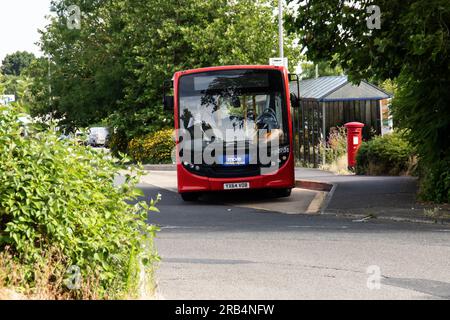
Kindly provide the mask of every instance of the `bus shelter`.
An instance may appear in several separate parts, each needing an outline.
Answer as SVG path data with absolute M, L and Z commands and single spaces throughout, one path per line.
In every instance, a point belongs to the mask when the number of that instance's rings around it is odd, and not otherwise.
M 376 86 L 366 81 L 362 81 L 359 85 L 352 84 L 346 76 L 328 76 L 314 79 L 301 80 L 299 89 L 296 82 L 290 82 L 291 97 L 298 100 L 298 94 L 300 90 L 300 107 L 292 110 L 294 129 L 294 140 L 296 160 L 304 165 L 316 167 L 325 160 L 325 155 L 320 152 L 320 143 L 325 143 L 332 129 L 354 121 L 365 123 L 363 131 L 363 139 L 368 140 L 374 135 L 380 135 L 382 131 L 383 112 L 382 107 L 392 96 Z

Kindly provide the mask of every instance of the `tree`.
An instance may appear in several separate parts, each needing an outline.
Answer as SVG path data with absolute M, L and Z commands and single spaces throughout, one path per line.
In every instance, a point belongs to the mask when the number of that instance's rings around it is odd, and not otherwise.
M 217 0 L 183 0 L 181 6 L 179 0 L 168 1 L 135 1 L 127 3 L 121 14 L 125 23 L 124 33 L 128 37 L 120 36 L 124 41 L 125 55 L 129 57 L 127 68 L 130 76 L 127 80 L 126 95 L 115 118 L 124 119 L 125 114 L 129 117 L 135 116 L 136 121 L 128 122 L 124 127 L 130 137 L 152 131 L 162 126 L 172 125 L 172 118 L 162 112 L 161 96 L 164 80 L 171 79 L 175 71 L 216 65 L 239 64 L 267 64 L 270 57 L 277 56 L 278 29 L 273 10 L 273 4 L 259 0 L 241 0 L 237 1 Z M 300 53 L 293 48 L 293 38 L 289 36 L 286 40 L 286 53 L 293 65 L 300 59 Z
M 23 70 L 27 68 L 36 58 L 34 54 L 24 51 L 17 51 L 17 52 L 7 55 L 2 62 L 1 71 L 4 75 L 20 76 Z
M 450 31 L 450 6 L 448 0 L 382 0 L 375 2 L 381 10 L 381 29 L 370 29 L 375 18 L 371 0 L 366 0 L 349 2 L 342 0 L 306 0 L 299 4 L 298 14 L 291 15 L 288 24 L 289 29 L 301 37 L 301 43 L 308 48 L 307 55 L 310 60 L 330 60 L 335 64 L 339 63 L 354 82 L 367 78 L 379 79 L 381 81 L 388 79 L 395 80 L 399 88 L 397 96 L 394 101 L 394 116 L 398 126 L 407 129 L 409 139 L 416 148 L 423 168 L 422 190 L 424 198 L 437 201 L 450 201 L 450 113 Z
M 44 115 L 51 114 L 55 117 L 62 119 L 61 124 L 71 129 L 78 127 L 84 127 L 97 122 L 106 117 L 114 111 L 117 103 L 123 96 L 126 58 L 121 53 L 122 48 L 115 43 L 122 29 L 120 18 L 115 12 L 118 1 L 66 1 L 61 0 L 52 2 L 56 16 L 45 30 L 41 31 L 40 47 L 48 59 L 43 59 L 34 64 L 30 71 L 35 79 L 32 90 L 36 97 L 32 115 Z M 67 25 L 68 6 L 78 5 L 82 13 L 82 29 L 70 29 Z
M 150 0 L 146 1 L 114 0 L 92 2 L 77 0 L 54 0 L 53 4 L 57 17 L 42 34 L 41 47 L 51 62 L 41 61 L 34 65 L 33 73 L 38 79 L 35 83 L 34 92 L 46 93 L 52 97 L 41 96 L 35 114 L 52 114 L 63 119 L 68 127 L 86 126 L 108 117 L 119 130 L 129 138 L 147 133 L 172 124 L 171 116 L 163 112 L 161 100 L 163 81 L 171 78 L 175 71 L 198 67 L 228 64 L 267 64 L 270 57 L 277 55 L 277 26 L 273 12 L 274 4 L 264 0 L 202 0 Z M 78 5 L 82 11 L 81 30 L 67 28 L 67 7 L 74 4 Z M 286 52 L 294 65 L 301 54 L 292 47 L 293 37 L 286 37 Z M 51 88 L 51 92 L 45 88 L 46 82 Z M 50 66 L 50 78 L 47 72 Z
M 329 62 L 323 61 L 320 62 L 316 64 L 311 62 L 306 62 L 301 64 L 302 68 L 302 78 L 304 79 L 308 79 L 315 78 L 316 74 L 316 65 L 318 68 L 318 75 L 321 76 L 338 76 L 343 74 L 343 70 L 339 67 L 341 66 L 336 66 L 332 67 Z

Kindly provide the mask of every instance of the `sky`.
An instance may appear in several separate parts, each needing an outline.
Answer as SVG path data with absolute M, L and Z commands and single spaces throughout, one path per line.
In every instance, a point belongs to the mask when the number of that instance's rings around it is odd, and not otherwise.
M 49 14 L 50 0 L 0 0 L 0 64 L 6 55 L 18 51 L 30 51 L 37 55 L 41 55 L 39 48 L 34 43 L 38 41 L 40 37 L 37 30 L 44 27 L 47 23 L 46 22 L 45 16 Z

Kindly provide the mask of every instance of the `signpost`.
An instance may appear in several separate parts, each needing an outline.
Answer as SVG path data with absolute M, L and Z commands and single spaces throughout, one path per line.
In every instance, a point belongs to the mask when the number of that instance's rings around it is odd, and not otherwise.
M 16 98 L 15 100 L 15 95 L 0 95 L 0 104 L 3 105 L 7 105 L 13 102 L 15 102 Z
M 288 58 L 281 57 L 277 57 L 275 58 L 270 58 L 269 63 L 269 65 L 274 66 L 282 66 L 286 67 L 287 70 L 288 68 Z
M 283 0 L 278 0 L 278 6 L 279 14 L 278 18 L 279 26 L 279 56 L 282 58 L 284 58 L 284 35 L 283 16 Z

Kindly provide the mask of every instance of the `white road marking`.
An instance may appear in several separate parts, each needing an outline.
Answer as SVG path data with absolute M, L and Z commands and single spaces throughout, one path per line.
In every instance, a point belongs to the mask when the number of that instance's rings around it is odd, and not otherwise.
M 350 227 L 346 226 L 335 227 L 321 226 L 288 226 L 288 228 L 297 228 L 314 229 L 347 229 Z

